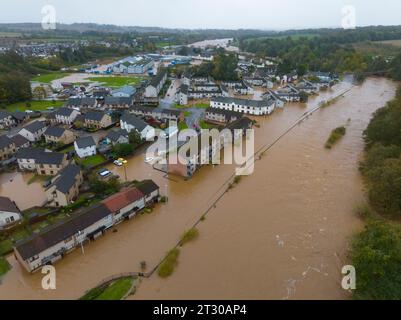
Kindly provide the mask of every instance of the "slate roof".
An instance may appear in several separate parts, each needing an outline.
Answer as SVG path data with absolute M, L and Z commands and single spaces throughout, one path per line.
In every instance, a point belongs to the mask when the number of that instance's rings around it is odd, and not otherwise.
M 121 118 L 122 121 L 127 123 L 130 125 L 131 125 L 140 131 L 144 130 L 148 125 L 146 122 L 133 115 L 126 112 L 125 112 Z
M 22 122 L 23 121 L 28 117 L 26 113 L 27 112 L 23 112 L 18 111 L 14 112 L 13 111 L 12 115 L 15 119 Z
M 150 86 L 157 87 L 160 83 L 166 74 L 166 70 L 165 69 L 161 69 L 163 70 L 160 70 L 156 76 L 152 78 L 151 83 L 150 81 Z
M 0 149 L 1 149 L 5 148 L 9 146 L 14 143 L 13 142 L 12 139 L 11 140 L 8 136 L 4 135 L 2 136 L 0 136 Z
M 96 146 L 96 144 L 92 136 L 85 136 L 87 137 L 82 137 L 77 139 L 75 142 L 78 147 L 78 148 L 83 149 L 81 148 L 86 148 L 92 146 Z
M 96 99 L 94 98 L 90 98 L 87 97 L 83 98 L 71 98 L 67 101 L 66 105 L 69 106 L 91 106 L 96 105 Z
M 66 130 L 65 129 L 60 127 L 51 126 L 49 127 L 48 127 L 44 133 L 44 135 L 52 136 L 55 137 L 59 138 L 63 135 Z
M 215 108 L 210 107 L 205 110 L 206 113 L 221 114 L 227 117 L 235 117 L 239 118 L 243 117 L 243 114 L 239 112 L 224 109 L 216 108 Z
M 72 187 L 76 182 L 76 177 L 80 174 L 81 170 L 80 169 L 77 165 L 71 164 L 60 171 L 59 176 L 54 183 L 54 186 L 55 184 L 57 190 L 63 193 L 68 193 Z
M 31 123 L 24 127 L 22 128 L 32 133 L 35 133 L 46 127 L 45 123 L 41 121 L 35 121 Z
M 30 141 L 21 135 L 19 134 L 16 135 L 11 138 L 12 140 L 15 144 L 17 148 L 18 148 L 26 144 L 26 143 L 30 143 Z
M 128 132 L 124 129 L 121 129 L 117 130 L 110 130 L 107 135 L 106 137 L 112 141 L 114 142 L 118 141 L 118 140 L 121 136 L 128 137 Z
M 13 201 L 6 197 L 0 196 L 0 211 L 3 211 L 16 213 L 20 213 L 20 211 L 16 205 Z
M 16 157 L 18 159 L 31 159 L 35 160 L 35 163 L 42 164 L 46 164 L 59 165 L 62 163 L 66 156 L 64 153 L 52 152 L 47 152 L 43 149 L 37 148 L 22 148 L 17 152 Z
M 157 190 L 159 190 L 159 186 L 152 180 L 145 180 L 136 185 L 136 188 L 140 191 L 145 195 L 148 195 Z
M 79 214 L 75 215 L 66 221 L 62 221 L 43 231 L 36 235 L 34 235 L 23 241 L 16 244 L 15 248 L 24 260 L 26 260 L 38 254 L 62 241 L 67 239 L 79 232 L 111 214 L 110 210 L 103 204 L 98 204 Z
M 179 91 L 184 94 L 187 95 L 189 90 L 189 89 L 188 85 L 183 84 L 179 87 Z
M 5 119 L 11 116 L 11 115 L 10 113 L 6 111 L 0 110 L 0 120 Z
M 84 115 L 84 119 L 87 120 L 95 121 L 100 122 L 103 118 L 105 115 L 105 113 L 101 111 L 89 111 Z
M 76 110 L 69 108 L 64 107 L 60 108 L 58 111 L 57 110 L 55 114 L 60 116 L 67 117 L 71 116 L 71 114 Z

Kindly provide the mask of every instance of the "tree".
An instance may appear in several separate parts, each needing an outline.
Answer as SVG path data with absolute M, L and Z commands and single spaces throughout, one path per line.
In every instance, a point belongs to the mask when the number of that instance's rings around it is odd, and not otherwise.
M 397 225 L 380 221 L 370 221 L 363 232 L 359 234 L 353 242 L 351 254 L 352 263 L 357 271 L 357 286 L 354 295 L 357 299 L 392 300 L 397 300 L 401 299 L 401 274 L 400 270 L 401 262 L 401 228 Z
M 122 144 L 117 144 L 113 147 L 113 151 L 116 155 L 118 157 L 125 157 L 132 154 L 134 150 L 134 148 L 132 144 L 128 143 L 120 143 Z
M 121 188 L 120 182 L 119 181 L 117 177 L 112 178 L 107 181 L 98 179 L 96 176 L 92 176 L 89 181 L 89 184 L 92 192 L 96 194 L 101 196 L 105 196 L 110 194 L 117 193 Z
M 136 130 L 132 130 L 129 134 L 129 141 L 131 145 L 132 143 L 133 148 L 135 149 L 141 144 L 142 140 L 140 135 Z

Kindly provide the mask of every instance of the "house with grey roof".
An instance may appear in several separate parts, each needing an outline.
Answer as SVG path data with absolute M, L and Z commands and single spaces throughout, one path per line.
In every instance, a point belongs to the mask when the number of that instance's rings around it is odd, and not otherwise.
M 165 83 L 167 79 L 167 72 L 165 69 L 161 69 L 156 76 L 154 76 L 145 90 L 145 97 L 152 98 L 157 98 L 159 94 Z
M 33 142 L 40 140 L 46 129 L 46 126 L 45 122 L 41 121 L 35 121 L 31 123 L 22 128 L 19 132 L 20 136 L 21 135 L 30 141 Z
M 121 97 L 114 96 L 110 97 L 106 97 L 104 101 L 104 107 L 112 109 L 120 109 L 124 108 L 125 109 L 129 108 L 132 104 L 133 100 L 132 96 L 128 97 Z
M 87 112 L 83 116 L 83 123 L 84 127 L 92 129 L 102 129 L 107 128 L 113 125 L 112 119 L 110 115 L 108 113 L 101 111 L 93 111 L 95 110 Z
M 151 126 L 141 119 L 127 112 L 125 112 L 121 118 L 120 121 L 120 127 L 125 130 L 129 133 L 133 130 L 134 130 L 140 135 L 143 140 L 151 141 L 154 139 L 155 135 L 155 129 Z
M 184 114 L 185 113 L 180 110 L 176 110 L 164 108 L 156 108 L 144 106 L 140 106 L 134 105 L 136 106 L 132 106 L 129 110 L 130 113 L 135 115 L 139 117 L 149 117 L 162 121 L 170 120 L 179 121 L 183 121 L 185 117 L 184 118 Z
M 21 221 L 22 217 L 21 212 L 16 204 L 10 199 L 9 198 L 0 196 L 0 230 L 11 226 L 14 225 L 20 221 Z
M 43 266 L 47 264 L 52 264 L 61 259 L 68 252 L 87 241 L 96 238 L 113 225 L 113 213 L 104 204 L 100 203 L 93 206 L 84 211 L 74 215 L 65 221 L 61 221 L 43 230 L 39 234 L 35 234 L 17 243 L 14 247 L 14 252 L 15 256 L 22 266 L 29 272 L 33 272 L 38 270 Z
M 125 143 L 129 143 L 129 135 L 126 129 L 119 129 L 117 130 L 110 130 L 107 135 L 106 138 L 107 143 L 114 145 L 119 144 Z
M 47 143 L 48 143 L 69 144 L 75 141 L 75 134 L 70 130 L 60 127 L 53 126 L 49 126 L 44 133 L 44 136 Z
M 229 123 L 243 117 L 243 114 L 239 112 L 228 110 L 216 108 L 212 108 L 210 107 L 206 109 L 205 114 L 205 120 L 209 122 L 216 123 Z
M 87 137 L 82 137 L 75 140 L 74 144 L 74 148 L 76 153 L 80 158 L 84 158 L 95 155 L 97 154 L 96 143 L 92 136 L 85 136 Z
M 83 181 L 83 175 L 81 169 L 77 165 L 73 164 L 68 164 L 64 169 L 60 171 L 58 175 L 51 180 L 51 184 L 45 191 L 47 198 L 49 206 L 60 207 L 68 206 L 72 201 L 78 197 L 79 193 L 79 189 Z
M 12 139 L 5 135 L 1 135 L 3 136 L 0 136 L 0 163 L 3 163 L 10 159 L 14 155 L 16 151 L 16 147 L 14 142 Z
M 61 124 L 70 125 L 75 121 L 76 117 L 80 114 L 79 111 L 76 110 L 71 108 L 62 107 L 55 112 L 55 120 L 56 122 Z
M 67 155 L 63 153 L 53 152 L 49 152 L 43 149 L 39 148 L 33 148 L 29 147 L 20 149 L 16 154 L 18 165 L 20 170 L 36 171 L 40 175 L 46 175 L 51 176 L 55 175 L 65 167 L 68 163 L 67 159 Z
M 30 146 L 31 144 L 31 142 L 27 139 L 19 134 L 14 135 L 16 136 L 11 137 L 11 139 L 14 143 L 17 151 L 22 148 L 26 148 Z
M 17 123 L 15 119 L 12 115 L 12 114 L 6 111 L 0 110 L 0 129 L 7 129 L 16 125 Z
M 66 107 L 73 108 L 79 108 L 77 109 L 86 108 L 96 108 L 98 104 L 96 98 L 82 97 L 84 98 L 71 98 L 67 101 L 66 106 Z

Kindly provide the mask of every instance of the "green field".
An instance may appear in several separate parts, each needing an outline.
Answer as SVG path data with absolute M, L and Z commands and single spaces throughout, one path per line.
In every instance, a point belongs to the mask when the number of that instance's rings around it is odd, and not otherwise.
M 89 80 L 93 82 L 98 82 L 103 84 L 103 85 L 115 88 L 121 87 L 127 85 L 132 85 L 134 86 L 140 83 L 140 81 L 144 79 L 143 77 L 139 77 L 121 76 L 109 76 L 107 77 L 92 77 L 86 78 Z
M 10 112 L 19 111 L 31 110 L 34 111 L 42 111 L 47 109 L 47 107 L 51 107 L 58 108 L 64 105 L 65 101 L 49 101 L 34 100 L 25 102 L 20 102 L 6 106 L 6 110 Z M 30 103 L 30 107 L 27 107 L 26 104 L 27 102 Z
M 53 73 L 40 75 L 33 78 L 30 80 L 42 83 L 51 83 L 53 80 L 60 79 L 69 75 L 69 73 L 65 73 L 60 72 L 56 73 Z
M 100 164 L 104 162 L 105 160 L 102 155 L 99 154 L 89 157 L 86 158 L 81 161 L 82 165 L 83 165 L 86 167 L 93 167 Z

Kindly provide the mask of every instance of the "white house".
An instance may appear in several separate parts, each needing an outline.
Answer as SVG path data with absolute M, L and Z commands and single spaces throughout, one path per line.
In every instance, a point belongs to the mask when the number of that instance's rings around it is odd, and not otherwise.
M 0 229 L 2 229 L 14 224 L 22 219 L 21 213 L 16 204 L 8 198 L 6 197 L 1 197 L 0 195 Z
M 226 97 L 219 97 L 211 99 L 210 103 L 210 107 L 220 109 L 233 111 L 253 115 L 267 115 L 272 113 L 275 108 L 275 104 L 273 100 L 260 100 L 262 101 L 255 100 L 241 99 Z
M 96 147 L 96 143 L 93 138 L 94 137 L 88 136 L 87 137 L 83 137 L 78 139 L 74 142 L 74 146 L 76 154 L 81 158 L 84 158 L 98 154 L 97 153 Z
M 157 98 L 159 94 L 165 83 L 167 79 L 167 73 L 165 69 L 163 69 L 159 71 L 159 73 L 154 77 L 153 77 L 149 85 L 146 87 L 145 92 L 145 97 L 152 98 Z
M 75 120 L 76 118 L 80 113 L 76 110 L 71 108 L 67 108 L 63 107 L 64 108 L 60 108 L 55 114 L 55 116 L 56 122 L 57 122 L 61 124 L 71 125 Z
M 155 129 L 144 121 L 140 119 L 133 115 L 126 112 L 121 118 L 120 121 L 120 125 L 121 129 L 125 129 L 129 134 L 132 130 L 136 130 L 141 137 L 141 139 L 149 141 L 153 140 L 153 139 L 155 135 Z
M 46 126 L 44 122 L 40 121 L 35 121 L 22 128 L 19 132 L 19 134 L 24 137 L 31 142 L 33 142 L 37 141 L 41 138 L 44 133 L 46 129 Z

